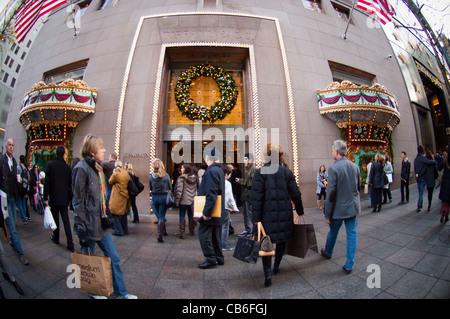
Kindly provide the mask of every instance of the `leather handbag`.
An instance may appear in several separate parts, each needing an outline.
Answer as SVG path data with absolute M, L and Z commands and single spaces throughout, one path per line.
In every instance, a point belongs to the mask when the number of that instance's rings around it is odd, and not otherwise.
M 256 240 L 252 237 L 253 238 L 243 237 L 239 237 L 234 250 L 233 257 L 244 262 L 252 264 L 256 264 L 258 259 L 260 248 L 260 242 Z
M 175 200 L 171 192 L 170 191 L 167 193 L 166 202 L 166 206 L 169 207 L 175 207 L 176 205 Z
M 263 223 L 259 222 L 257 223 L 258 231 L 258 240 L 260 244 L 259 256 L 263 257 L 264 256 L 270 256 L 275 255 L 275 250 L 271 241 L 270 237 L 266 234 L 262 224 Z

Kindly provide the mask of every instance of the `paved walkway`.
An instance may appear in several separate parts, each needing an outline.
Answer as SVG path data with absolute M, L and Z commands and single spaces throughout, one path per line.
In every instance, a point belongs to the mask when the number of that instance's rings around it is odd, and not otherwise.
M 265 289 L 261 262 L 255 265 L 246 264 L 232 257 L 233 252 L 225 251 L 225 265 L 202 271 L 197 266 L 203 259 L 197 236 L 180 239 L 176 237 L 178 222 L 177 210 L 168 211 L 168 234 L 163 244 L 157 243 L 154 215 L 144 214 L 149 208 L 141 207 L 141 224 L 129 223 L 129 235 L 122 237 L 113 237 L 122 261 L 122 266 L 128 291 L 142 299 L 170 298 L 177 299 L 245 299 L 342 298 L 346 299 L 355 298 L 371 299 L 376 298 L 450 298 L 450 222 L 445 225 L 439 223 L 440 201 L 438 197 L 439 190 L 435 190 L 432 211 L 415 213 L 417 189 L 415 184 L 410 186 L 412 200 L 406 205 L 398 205 L 399 191 L 393 191 L 393 202 L 383 206 L 381 213 L 372 213 L 367 198 L 362 199 L 363 210 L 359 217 L 358 238 L 358 248 L 355 267 L 351 275 L 346 275 L 342 268 L 346 256 L 345 230 L 341 229 L 333 258 L 328 261 L 316 254 L 306 259 L 284 256 L 279 274 L 273 277 L 271 287 Z M 26 296 L 19 296 L 13 287 L 0 276 L 0 284 L 7 298 L 12 299 L 87 299 L 87 295 L 76 289 L 69 289 L 66 284 L 67 275 L 66 268 L 70 263 L 70 253 L 65 247 L 65 238 L 63 230 L 61 236 L 61 245 L 55 245 L 48 239 L 51 232 L 43 228 L 42 216 L 32 211 L 32 222 L 24 226 L 19 222 L 18 229 L 23 249 L 31 265 L 23 266 L 8 245 L 4 245 L 7 257 Z M 308 208 L 305 214 L 306 223 L 314 223 L 319 248 L 324 247 L 328 227 L 324 221 L 322 212 L 315 208 Z M 368 279 L 372 272 L 367 272 L 368 266 L 374 264 L 380 267 L 381 288 L 368 288 Z M 232 214 L 232 220 L 237 234 L 243 230 L 242 214 Z M 235 244 L 238 236 L 232 235 L 230 241 Z

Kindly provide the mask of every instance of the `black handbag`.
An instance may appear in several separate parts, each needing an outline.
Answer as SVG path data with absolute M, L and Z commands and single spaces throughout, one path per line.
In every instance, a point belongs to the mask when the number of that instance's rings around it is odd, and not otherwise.
M 260 248 L 260 242 L 251 238 L 239 237 L 234 250 L 233 257 L 244 262 L 252 264 L 256 264 L 258 259 Z
M 166 202 L 166 206 L 169 207 L 175 207 L 176 205 L 175 200 L 171 192 L 170 191 L 167 193 Z
M 128 182 L 127 188 L 130 195 L 133 196 L 137 196 L 139 193 L 139 191 L 130 173 L 130 180 Z

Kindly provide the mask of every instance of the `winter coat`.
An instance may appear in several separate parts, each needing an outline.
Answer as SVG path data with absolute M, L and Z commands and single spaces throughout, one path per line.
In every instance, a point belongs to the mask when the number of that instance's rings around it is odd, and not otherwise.
M 325 202 L 324 213 L 326 219 L 347 219 L 357 216 L 361 210 L 359 189 L 360 191 L 360 173 L 359 169 L 355 164 L 344 157 L 340 157 L 332 166 L 329 167 L 328 172 L 327 197 Z M 381 168 L 381 172 L 383 167 L 377 164 L 379 163 L 373 163 L 371 170 L 371 174 L 377 170 L 377 166 Z
M 438 175 L 437 161 L 433 161 L 436 163 L 430 165 L 426 165 L 425 181 L 426 181 L 427 188 L 434 188 L 435 184 L 435 181 Z
M 109 208 L 112 214 L 117 215 L 124 215 L 130 211 L 130 199 L 128 191 L 128 182 L 130 179 L 129 173 L 122 168 L 116 168 L 110 178 L 109 182 L 112 186 L 111 195 L 109 201 Z
M 427 167 L 429 165 L 437 165 L 436 161 L 428 159 L 422 154 L 418 154 L 414 161 L 414 169 L 416 176 L 417 179 L 424 179 L 426 175 Z
M 381 165 L 379 162 L 375 161 L 372 165 L 371 170 L 370 168 L 369 183 L 374 189 L 377 188 L 383 188 L 385 184 L 384 183 L 384 175 L 385 177 L 384 169 L 384 165 Z
M 157 170 L 155 170 L 155 172 L 150 175 L 149 180 L 150 191 L 152 192 L 152 195 L 166 195 L 172 188 L 172 186 L 170 178 L 168 174 L 166 173 L 164 177 L 160 178 L 157 174 Z
M 328 177 L 328 175 L 325 171 L 324 173 L 319 173 L 317 176 L 317 186 L 316 193 L 318 196 L 321 192 L 322 188 L 326 188 L 325 185 L 324 181 L 326 181 Z
M 450 165 L 448 162 L 447 158 L 444 159 L 443 168 L 443 174 L 440 188 L 439 199 L 448 203 L 450 203 Z
M 8 162 L 8 157 L 6 153 L 0 156 L 0 168 L 2 171 L 0 183 L 0 189 L 6 193 L 8 200 L 13 197 L 16 199 L 19 193 L 17 178 L 16 176 L 17 174 L 17 163 L 14 157 L 12 157 L 12 166 L 10 169 Z
M 410 175 L 411 164 L 409 160 L 406 157 L 406 161 L 403 161 L 402 159 L 401 177 L 402 181 L 403 180 L 409 181 Z
M 221 195 L 221 212 L 224 212 L 225 206 L 225 178 L 224 173 L 219 163 L 212 163 L 206 170 L 203 176 L 198 193 L 199 196 L 206 196 L 206 200 L 205 205 L 203 211 L 203 215 L 207 217 L 211 217 L 218 195 Z M 201 223 L 212 226 L 218 226 L 223 224 L 223 218 L 218 218 L 214 217 L 209 220 Z M 224 214 L 220 215 L 223 216 Z
M 251 163 L 246 167 L 245 172 L 245 174 L 243 178 L 239 178 L 238 183 L 244 186 L 244 191 L 241 197 L 242 202 L 243 201 L 248 201 L 252 187 L 252 183 L 254 175 L 256 171 L 256 166 L 252 163 Z
M 103 171 L 105 175 L 106 185 L 107 189 L 112 190 L 112 186 L 109 182 L 109 180 L 112 175 L 115 168 L 115 162 L 117 161 L 110 161 L 108 162 L 102 162 L 102 165 Z
M 74 214 L 74 233 L 80 235 L 87 236 L 88 240 L 99 241 L 104 237 L 104 232 L 101 225 L 101 221 L 102 211 L 100 198 L 101 194 L 100 181 L 99 173 L 95 167 L 95 160 L 91 157 L 86 157 L 74 167 L 72 174 L 72 183 L 73 195 L 72 202 Z
M 174 190 L 174 195 L 176 206 L 183 205 L 192 205 L 194 202 L 194 198 L 197 192 L 198 184 L 197 178 L 194 174 L 189 176 L 186 174 L 182 174 L 184 175 L 179 176 Z
M 72 197 L 72 172 L 68 164 L 64 161 L 63 157 L 58 157 L 48 162 L 46 168 L 46 175 L 44 187 L 44 200 L 49 200 L 50 206 L 68 206 Z
M 252 188 L 250 195 L 250 202 L 252 206 L 252 219 L 253 223 L 262 222 L 265 232 L 270 236 L 272 243 L 278 243 L 285 242 L 292 238 L 293 234 L 293 210 L 292 201 L 294 202 L 297 214 L 302 215 L 304 214 L 301 194 L 292 171 L 280 164 L 275 173 L 267 174 L 262 174 L 261 169 L 257 169 L 253 177 Z M 270 166 L 270 162 L 263 165 Z

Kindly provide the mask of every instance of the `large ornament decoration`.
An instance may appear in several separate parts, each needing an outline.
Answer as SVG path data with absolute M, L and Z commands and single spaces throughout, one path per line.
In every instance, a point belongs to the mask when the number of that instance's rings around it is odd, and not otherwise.
M 369 157 L 378 152 L 391 155 L 391 134 L 400 121 L 400 114 L 395 96 L 388 92 L 386 88 L 379 84 L 375 84 L 371 87 L 363 85 L 359 86 L 349 81 L 344 81 L 340 82 L 333 82 L 324 89 L 317 91 L 317 95 L 319 110 L 320 114 L 324 115 L 334 122 L 341 129 L 342 137 L 346 140 L 348 148 L 348 158 L 353 161 L 363 169 L 366 159 L 365 157 Z M 361 177 L 365 176 L 363 170 Z
M 223 119 L 229 114 L 236 104 L 238 95 L 237 85 L 230 74 L 220 67 L 207 64 L 202 64 L 190 67 L 182 72 L 178 80 L 174 91 L 175 95 L 176 104 L 180 111 L 191 120 L 200 120 L 204 122 L 214 123 Z M 220 100 L 215 102 L 213 106 L 206 106 L 197 104 L 190 95 L 191 86 L 194 81 L 201 76 L 211 77 L 217 83 L 220 93 Z
M 40 82 L 34 85 L 29 92 L 26 93 L 22 102 L 19 118 L 27 133 L 27 147 L 28 163 L 33 162 L 32 156 L 37 154 L 49 156 L 58 145 L 62 145 L 71 152 L 71 137 L 75 128 L 81 120 L 89 114 L 94 113 L 97 100 L 97 89 L 89 87 L 86 83 L 80 80 L 68 79 L 58 84 L 47 84 Z

